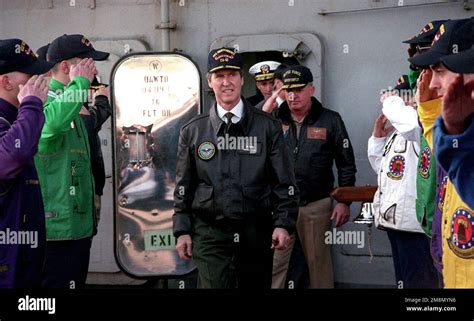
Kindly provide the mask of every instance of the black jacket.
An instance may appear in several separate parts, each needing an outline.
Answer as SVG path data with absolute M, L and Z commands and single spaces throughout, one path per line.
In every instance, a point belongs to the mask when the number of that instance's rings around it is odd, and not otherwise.
M 95 195 L 103 195 L 103 188 L 104 188 L 106 179 L 104 162 L 101 147 L 100 139 L 98 135 L 103 125 L 111 114 L 112 112 L 108 97 L 99 94 L 95 99 L 94 105 L 88 108 L 90 115 L 80 115 L 86 127 L 87 133 L 88 131 L 91 159 L 91 167 L 94 179 L 95 187 Z
M 250 215 L 272 215 L 273 226 L 285 228 L 291 232 L 294 228 L 298 204 L 298 194 L 291 160 L 284 140 L 280 122 L 269 115 L 256 109 L 244 100 L 244 114 L 241 120 L 229 128 L 229 135 L 242 138 L 257 137 L 256 149 L 243 147 L 237 150 L 219 148 L 219 142 L 225 137 L 226 125 L 217 114 L 216 104 L 210 109 L 209 113 L 197 116 L 182 128 L 180 132 L 176 173 L 175 203 L 173 221 L 173 228 L 175 237 L 192 232 L 192 216 L 196 215 L 206 220 L 212 220 L 222 217 L 233 219 L 243 219 Z
M 312 106 L 302 125 L 299 138 L 296 137 L 296 126 L 292 120 L 289 105 L 285 101 L 274 114 L 282 121 L 286 140 L 294 161 L 296 181 L 300 192 L 300 206 L 329 196 L 334 186 L 334 177 L 332 169 L 335 161 L 338 173 L 338 186 L 354 186 L 356 169 L 353 150 L 343 121 L 338 113 L 324 108 L 316 98 L 312 97 Z

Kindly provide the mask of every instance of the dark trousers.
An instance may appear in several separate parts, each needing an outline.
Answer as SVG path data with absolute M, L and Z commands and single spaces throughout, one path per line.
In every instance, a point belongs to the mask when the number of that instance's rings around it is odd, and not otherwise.
M 42 242 L 40 239 L 36 248 L 31 248 L 31 245 L 27 244 L 19 245 L 14 244 L 0 245 L 0 289 L 13 288 L 22 289 L 39 288 L 41 284 L 41 277 L 44 264 L 45 252 L 45 243 L 44 238 Z
M 76 289 L 85 287 L 88 270 L 92 237 L 88 237 L 83 239 L 63 241 L 48 241 L 46 248 L 46 262 L 42 280 L 42 287 L 47 288 Z
M 397 287 L 410 288 L 439 288 L 438 273 L 434 266 L 430 250 L 430 246 L 428 238 L 425 234 L 419 233 L 407 232 L 387 229 L 387 234 L 391 244 L 396 277 Z
M 271 215 L 267 217 L 250 217 L 242 221 L 226 219 L 211 222 L 196 218 L 194 224 L 194 232 L 192 237 L 193 245 L 193 259 L 198 269 L 198 288 L 224 288 L 255 289 L 270 289 L 271 282 L 273 250 L 271 250 Z

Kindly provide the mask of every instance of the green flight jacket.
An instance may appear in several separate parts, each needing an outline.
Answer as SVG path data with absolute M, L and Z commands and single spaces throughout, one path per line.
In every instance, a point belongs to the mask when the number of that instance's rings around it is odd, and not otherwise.
M 417 79 L 418 79 L 421 72 L 418 70 L 414 70 L 410 65 L 409 69 L 408 76 L 410 88 L 413 90 L 416 90 L 416 85 Z
M 436 159 L 427 141 L 423 135 L 421 135 L 420 154 L 418 165 L 417 179 L 416 182 L 417 193 L 416 206 L 416 214 L 422 228 L 427 235 L 431 237 L 432 235 L 432 224 L 435 211 L 436 187 Z
M 46 121 L 42 131 L 35 162 L 38 173 L 45 208 L 47 240 L 73 240 L 93 236 L 95 222 L 93 206 L 94 188 L 90 157 L 90 151 L 87 131 L 79 114 L 81 108 L 86 101 L 90 85 L 89 80 L 83 77 L 76 77 L 66 86 L 52 78 L 50 83 L 48 97 L 44 107 L 44 112 Z

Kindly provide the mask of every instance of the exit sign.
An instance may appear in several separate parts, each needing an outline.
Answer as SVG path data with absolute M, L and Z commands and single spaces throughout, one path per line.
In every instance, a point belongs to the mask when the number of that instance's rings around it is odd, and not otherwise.
M 145 251 L 173 250 L 174 250 L 177 243 L 176 239 L 173 235 L 172 229 L 165 230 L 144 230 Z

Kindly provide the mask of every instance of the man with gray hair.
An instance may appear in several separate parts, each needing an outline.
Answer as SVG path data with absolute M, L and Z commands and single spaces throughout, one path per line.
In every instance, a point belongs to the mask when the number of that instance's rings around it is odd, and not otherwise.
M 285 138 L 289 146 L 289 155 L 294 161 L 295 176 L 300 193 L 299 209 L 295 237 L 291 238 L 290 246 L 284 251 L 275 252 L 274 259 L 272 288 L 293 287 L 306 287 L 305 273 L 309 273 L 309 288 L 333 288 L 333 275 L 330 245 L 325 242 L 325 234 L 330 228 L 331 220 L 335 221 L 336 228 L 348 222 L 350 214 L 349 204 L 337 203 L 333 210 L 330 194 L 334 186 L 334 178 L 332 170 L 334 162 L 337 168 L 339 186 L 354 186 L 356 169 L 353 150 L 343 121 L 339 114 L 326 108 L 313 96 L 315 89 L 312 83 L 313 76 L 309 68 L 298 65 L 287 68 L 283 73 L 283 89 L 286 101 L 275 111 L 277 118 L 281 120 Z M 269 106 L 264 106 L 262 110 L 270 112 Z M 268 99 L 266 105 L 273 104 L 272 99 Z

